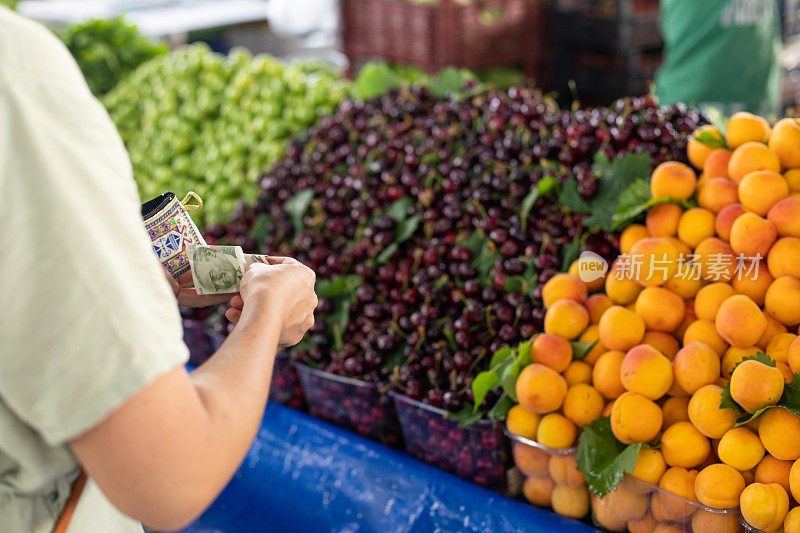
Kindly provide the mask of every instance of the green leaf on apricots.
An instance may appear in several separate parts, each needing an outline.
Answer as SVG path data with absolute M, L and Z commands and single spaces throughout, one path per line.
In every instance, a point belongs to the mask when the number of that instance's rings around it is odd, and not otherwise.
M 721 397 L 721 401 L 719 409 L 729 409 L 741 415 L 746 414 L 739 404 L 734 401 L 731 395 L 730 389 L 730 385 L 727 385 L 723 390 Z
M 515 349 L 509 346 L 504 346 L 496 351 L 492 356 L 489 366 L 491 368 L 495 367 L 497 364 L 515 354 Z
M 488 370 L 478 374 L 473 381 L 472 386 L 474 401 L 474 410 L 477 411 L 483 402 L 488 392 L 496 387 L 500 384 L 500 379 L 498 374 L 492 370 Z
M 551 176 L 542 178 L 538 183 L 536 187 L 531 190 L 525 197 L 521 203 L 520 209 L 521 223 L 521 228 L 523 232 L 526 231 L 527 224 L 531 209 L 535 203 L 540 197 L 545 196 L 557 190 L 558 188 L 558 182 L 555 177 Z
M 405 196 L 394 201 L 389 207 L 386 212 L 389 217 L 390 217 L 398 223 L 408 218 L 408 209 L 413 205 L 413 201 L 409 196 Z
M 581 249 L 583 244 L 582 240 L 574 240 L 567 245 L 563 250 L 563 255 L 561 269 L 562 272 L 567 272 L 572 263 L 579 258 Z
M 597 344 L 599 341 L 599 339 L 592 342 L 587 342 L 569 341 L 572 347 L 573 353 L 573 360 L 583 360 L 588 354 Z
M 708 131 L 703 131 L 693 136 L 694 139 L 703 144 L 713 149 L 717 149 L 721 148 L 723 149 L 730 150 L 730 148 L 725 141 L 723 137 L 723 139 L 718 138 Z
M 799 417 L 800 415 L 800 373 L 796 373 L 790 383 L 785 385 L 783 394 L 779 402 L 779 406 L 783 407 Z
M 583 473 L 589 488 L 593 493 L 601 497 L 617 488 L 625 473 L 634 471 L 639 450 L 647 444 L 641 443 L 626 445 L 617 440 L 612 431 L 609 417 L 603 417 L 588 425 L 583 426 L 583 431 L 579 439 L 576 455 L 578 469 Z
M 708 107 L 705 109 L 705 113 L 708 118 L 712 126 L 725 137 L 728 123 L 728 120 L 721 110 L 715 107 Z
M 589 203 L 591 215 L 582 222 L 586 228 L 608 231 L 614 231 L 613 215 L 616 211 L 623 192 L 639 179 L 646 180 L 649 176 L 652 169 L 649 155 L 641 153 L 629 154 L 610 161 L 603 152 L 599 152 L 594 159 L 593 171 L 598 175 L 598 193 Z
M 759 351 L 758 351 L 755 356 L 749 356 L 745 357 L 734 366 L 733 371 L 743 362 L 749 360 L 754 360 L 771 367 L 776 367 L 776 362 L 764 353 Z
M 504 393 L 500 397 L 495 404 L 487 413 L 488 418 L 492 420 L 505 420 L 508 412 L 510 409 L 516 402 L 516 400 L 511 398 L 508 394 Z
M 291 198 L 284 203 L 284 210 L 288 215 L 296 233 L 300 233 L 304 228 L 303 218 L 310 205 L 314 195 L 314 189 L 305 189 L 297 193 Z
M 449 420 L 454 420 L 459 422 L 459 427 L 466 427 L 482 419 L 484 413 L 481 411 L 476 411 L 473 406 L 472 406 L 467 403 L 462 409 L 456 412 L 448 412 L 444 417 Z
M 532 345 L 537 335 L 535 335 L 527 340 L 521 342 L 518 347 L 518 355 L 515 364 L 519 371 L 520 371 L 532 363 Z

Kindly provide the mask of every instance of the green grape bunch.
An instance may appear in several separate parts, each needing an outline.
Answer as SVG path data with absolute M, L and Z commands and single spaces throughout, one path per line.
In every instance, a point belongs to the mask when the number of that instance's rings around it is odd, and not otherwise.
M 123 76 L 145 62 L 156 56 L 166 53 L 168 49 L 164 44 L 150 40 L 139 32 L 136 26 L 127 22 L 121 17 L 107 19 L 97 19 L 70 25 L 55 31 L 57 35 L 67 47 L 77 62 L 94 96 L 101 96 L 113 88 Z
M 285 63 L 269 55 L 253 56 L 244 49 L 234 49 L 226 56 L 214 53 L 204 44 L 194 44 L 148 61 L 130 74 L 102 99 L 128 149 L 140 195 L 144 201 L 167 190 L 182 192 L 193 190 L 205 200 L 205 208 L 191 213 L 201 228 L 228 220 L 238 203 L 252 204 L 259 194 L 258 177 L 284 155 L 287 140 L 315 123 L 320 116 L 330 114 L 350 92 L 350 85 L 333 70 L 315 61 Z

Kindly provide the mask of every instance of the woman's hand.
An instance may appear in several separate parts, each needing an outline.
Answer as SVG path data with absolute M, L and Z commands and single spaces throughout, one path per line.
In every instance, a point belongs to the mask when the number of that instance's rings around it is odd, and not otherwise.
M 318 301 L 314 292 L 315 276 L 314 272 L 294 259 L 281 257 L 269 257 L 269 264 L 253 263 L 245 273 L 240 284 L 240 293 L 231 298 L 230 307 L 224 315 L 234 324 L 238 324 L 241 319 L 257 319 L 267 316 L 274 318 L 277 314 L 282 326 L 279 345 L 283 347 L 291 346 L 298 343 L 306 332 L 314 323 L 313 313 Z
M 163 271 L 174 293 L 179 305 L 189 307 L 205 307 L 219 304 L 227 302 L 231 299 L 231 295 L 220 294 L 198 295 L 194 288 L 181 287 L 178 281 L 174 279 L 170 273 L 164 267 Z

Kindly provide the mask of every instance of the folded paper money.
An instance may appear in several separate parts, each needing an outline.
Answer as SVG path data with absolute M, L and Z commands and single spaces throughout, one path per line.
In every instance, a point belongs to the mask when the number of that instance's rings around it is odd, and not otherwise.
M 252 254 L 244 254 L 240 246 L 194 245 L 187 245 L 187 253 L 190 265 L 193 282 L 197 294 L 226 294 L 238 292 L 241 279 L 247 267 L 254 263 L 268 263 L 267 256 Z

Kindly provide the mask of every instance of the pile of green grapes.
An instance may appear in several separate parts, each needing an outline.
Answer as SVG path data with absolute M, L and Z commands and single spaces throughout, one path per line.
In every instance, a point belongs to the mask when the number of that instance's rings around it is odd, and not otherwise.
M 170 189 L 181 195 L 190 189 L 196 192 L 207 202 L 204 209 L 191 213 L 200 227 L 228 220 L 238 201 L 253 203 L 259 194 L 258 176 L 284 155 L 287 139 L 313 125 L 319 116 L 331 114 L 342 99 L 350 93 L 350 86 L 339 74 L 316 61 L 286 63 L 267 55 L 252 56 L 246 50 L 234 49 L 227 57 L 214 53 L 205 44 L 195 44 L 158 57 L 142 65 L 125 78 L 102 99 L 129 152 L 140 195 L 144 201 Z

